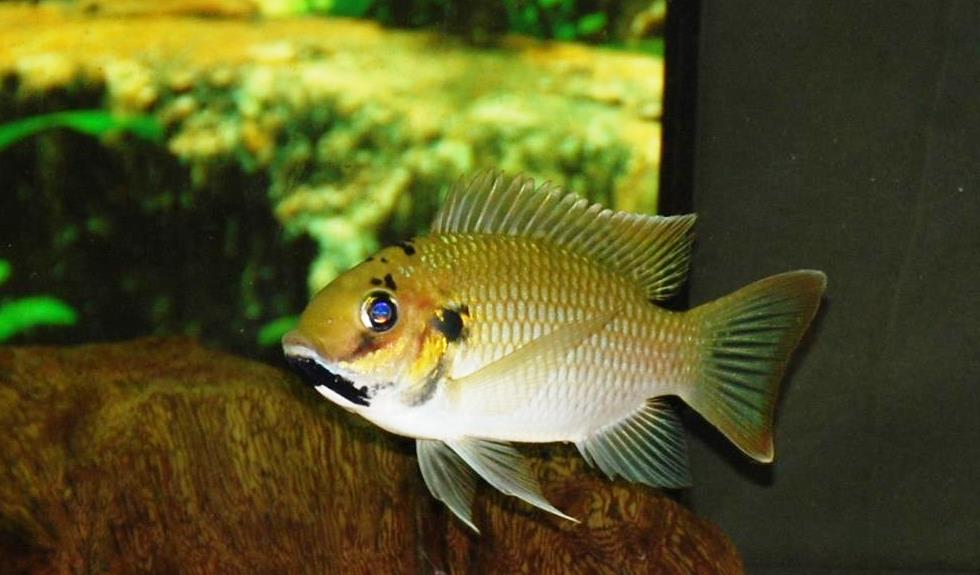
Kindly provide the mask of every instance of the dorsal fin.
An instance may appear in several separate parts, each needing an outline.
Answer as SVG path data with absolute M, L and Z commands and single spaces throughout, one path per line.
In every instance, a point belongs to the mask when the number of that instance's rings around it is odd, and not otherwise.
M 432 234 L 501 234 L 551 242 L 596 261 L 614 271 L 632 278 L 643 286 L 650 300 L 663 300 L 674 294 L 686 278 L 692 240 L 690 231 L 695 219 L 693 214 L 678 216 L 648 216 L 611 210 L 547 183 L 535 188 L 534 179 L 521 175 L 511 177 L 499 172 L 489 170 L 480 173 L 467 184 L 461 181 L 454 186 L 442 208 L 434 219 L 431 229 Z

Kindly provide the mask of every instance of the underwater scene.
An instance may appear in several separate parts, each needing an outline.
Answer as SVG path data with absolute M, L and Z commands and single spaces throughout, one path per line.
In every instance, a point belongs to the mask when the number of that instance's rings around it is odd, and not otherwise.
M 470 356 L 488 359 L 520 348 L 522 338 L 501 339 L 480 297 L 432 309 L 409 309 L 432 286 L 411 284 L 405 264 L 425 257 L 424 239 L 454 186 L 517 187 L 534 196 L 546 180 L 597 206 L 639 214 L 658 213 L 666 1 L 499 0 L 478 2 L 353 0 L 81 0 L 0 3 L 0 291 L 0 354 L 3 470 L 0 491 L 0 562 L 4 573 L 633 573 L 741 572 L 738 553 L 720 530 L 657 489 L 609 479 L 567 445 L 524 446 L 488 441 L 467 446 L 419 439 L 424 430 L 406 429 L 398 436 L 345 409 L 368 403 L 368 393 L 312 359 L 307 343 L 329 337 L 366 339 L 362 323 L 339 325 L 301 313 L 317 291 L 385 246 L 407 260 L 366 273 L 364 287 L 377 280 L 370 320 L 410 322 L 437 313 L 441 324 L 400 340 L 430 339 L 417 353 L 427 358 L 469 342 Z M 631 250 L 665 251 L 642 280 L 664 300 L 684 279 L 691 221 L 651 220 L 646 242 L 625 243 L 606 263 L 629 257 Z M 662 470 L 652 447 L 648 482 L 675 487 L 686 480 L 682 453 L 672 453 Z M 390 366 L 388 380 L 408 371 L 442 387 L 434 367 L 373 354 L 373 364 Z M 539 262 L 503 255 L 520 288 L 565 254 Z M 447 251 L 440 277 L 495 266 Z M 599 223 L 600 248 L 637 231 Z M 675 424 L 667 404 L 651 403 L 650 419 Z M 502 406 L 497 428 L 529 417 Z M 525 221 L 528 230 L 558 230 L 561 222 Z M 506 207 L 519 199 L 479 198 L 480 206 Z M 545 220 L 579 209 L 564 200 Z M 592 458 L 619 457 L 596 442 Z M 448 379 L 451 355 L 433 360 Z M 461 221 L 446 237 L 473 235 Z M 429 414 L 427 421 L 450 427 L 445 415 Z M 637 289 L 618 280 L 600 290 Z M 526 339 L 557 326 L 533 325 Z M 533 296 L 517 295 L 537 314 Z
M 975 466 L 951 471 L 966 450 L 947 438 L 975 438 L 978 370 L 970 305 L 942 306 L 926 285 L 945 285 L 971 303 L 976 286 L 944 271 L 972 269 L 980 245 L 969 232 L 977 219 L 963 150 L 976 149 L 959 119 L 970 61 L 969 9 L 954 0 L 933 12 L 878 9 L 866 20 L 858 8 L 799 3 L 636 0 L 0 0 L 0 574 L 128 573 L 722 574 L 965 573 L 980 560 L 965 527 L 976 523 Z M 941 408 L 919 396 L 921 380 L 939 390 Z

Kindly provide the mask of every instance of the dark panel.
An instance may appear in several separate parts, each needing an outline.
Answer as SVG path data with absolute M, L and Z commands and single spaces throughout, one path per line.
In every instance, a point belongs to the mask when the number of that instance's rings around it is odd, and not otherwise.
M 689 213 L 693 210 L 691 188 L 693 177 L 693 171 L 697 92 L 697 52 L 699 41 L 699 3 L 695 1 L 673 3 L 668 11 L 665 29 L 665 83 L 662 120 L 663 138 L 659 192 L 658 213 L 668 215 Z
M 749 568 L 789 566 L 977 570 L 980 564 L 980 217 L 980 4 L 970 0 L 943 2 L 791 2 L 703 0 L 701 8 L 694 205 L 700 216 L 691 284 L 691 304 L 707 301 L 765 275 L 801 267 L 821 268 L 830 276 L 825 308 L 788 377 L 777 427 L 777 463 L 770 469 L 750 464 L 702 423 L 692 447 L 695 509 L 720 523 L 742 551 Z

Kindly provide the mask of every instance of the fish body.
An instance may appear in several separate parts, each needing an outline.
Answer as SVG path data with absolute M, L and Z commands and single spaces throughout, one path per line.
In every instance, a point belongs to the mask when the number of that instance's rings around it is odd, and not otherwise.
M 459 315 L 460 333 L 440 333 L 438 325 L 430 325 L 422 343 L 442 353 L 437 378 L 403 382 L 407 394 L 387 396 L 389 401 L 360 410 L 366 418 L 396 434 L 433 439 L 473 437 L 505 441 L 530 442 L 580 441 L 611 420 L 621 419 L 648 397 L 675 394 L 684 384 L 684 368 L 693 349 L 693 325 L 679 314 L 650 305 L 643 291 L 627 279 L 612 275 L 596 263 L 560 247 L 540 241 L 484 234 L 443 234 L 413 241 L 414 256 L 407 259 L 398 247 L 382 253 L 388 261 L 401 261 L 390 275 L 399 278 L 392 293 L 398 298 L 404 285 L 425 294 L 440 294 L 438 307 Z M 466 377 L 569 324 L 584 329 L 575 345 L 559 346 L 561 357 L 541 354 L 532 365 L 517 368 L 522 378 L 510 377 L 477 385 L 467 384 Z M 387 275 L 378 257 L 365 265 L 379 269 L 374 275 Z M 414 372 L 426 378 L 430 373 L 424 367 Z M 428 356 L 433 350 L 422 350 L 419 356 Z
M 475 482 L 472 471 L 503 491 L 567 518 L 545 500 L 512 442 L 574 442 L 587 461 L 610 475 L 657 486 L 678 487 L 689 483 L 683 432 L 666 396 L 678 396 L 713 423 L 742 450 L 760 462 L 773 459 L 771 425 L 779 379 L 790 354 L 815 313 L 826 282 L 822 272 L 793 271 L 764 279 L 724 298 L 686 312 L 669 311 L 652 303 L 673 295 L 686 278 L 694 216 L 652 217 L 611 211 L 550 186 L 536 187 L 531 179 L 488 172 L 453 190 L 428 235 L 387 247 L 334 281 L 314 297 L 295 330 L 283 338 L 285 354 L 324 396 L 393 433 L 415 438 L 423 476 L 432 493 L 475 530 L 469 511 Z

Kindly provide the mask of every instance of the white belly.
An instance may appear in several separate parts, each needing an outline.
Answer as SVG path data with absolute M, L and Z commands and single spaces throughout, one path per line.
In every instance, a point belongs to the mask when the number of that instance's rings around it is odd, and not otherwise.
M 665 388 L 658 394 L 656 384 L 631 385 L 629 381 L 610 382 L 591 380 L 569 380 L 566 373 L 556 373 L 553 379 L 531 391 L 502 387 L 489 394 L 469 398 L 449 393 L 443 384 L 428 402 L 417 406 L 408 406 L 393 397 L 380 400 L 361 412 L 364 417 L 390 432 L 409 437 L 445 440 L 471 437 L 496 440 L 535 443 L 580 441 L 606 424 L 619 420 L 636 410 L 648 397 L 668 393 Z

